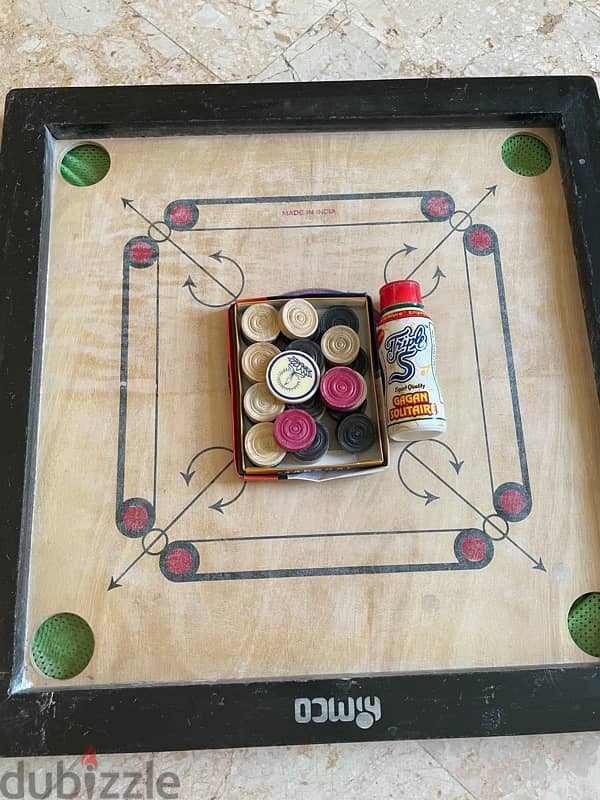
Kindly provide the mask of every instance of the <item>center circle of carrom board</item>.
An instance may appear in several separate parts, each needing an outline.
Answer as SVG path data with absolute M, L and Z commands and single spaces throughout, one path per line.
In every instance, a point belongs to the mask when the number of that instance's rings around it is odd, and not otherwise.
M 568 626 L 571 637 L 577 646 L 586 653 L 600 659 L 600 592 L 591 592 L 583 595 L 576 599 L 568 613 Z
M 102 180 L 109 171 L 111 162 L 109 154 L 105 148 L 95 143 L 84 143 L 76 146 L 68 150 L 63 156 L 60 163 L 60 173 L 64 180 L 72 186 L 81 187 L 87 187 L 95 184 Z
M 545 142 L 537 136 L 527 133 L 520 133 L 509 136 L 502 145 L 501 156 L 506 167 L 513 172 L 524 177 L 536 177 L 547 171 L 551 164 L 552 156 L 549 148 Z
M 78 615 L 70 613 L 59 613 L 48 618 L 39 626 L 34 634 L 31 651 L 34 664 L 42 674 L 52 679 L 67 680 L 81 673 L 88 665 L 94 653 L 95 643 L 93 631 L 87 622 Z
M 160 568 L 163 574 L 171 580 L 181 580 L 196 573 L 200 564 L 200 557 L 197 549 L 191 542 L 181 541 L 169 543 L 162 551 L 160 555 Z

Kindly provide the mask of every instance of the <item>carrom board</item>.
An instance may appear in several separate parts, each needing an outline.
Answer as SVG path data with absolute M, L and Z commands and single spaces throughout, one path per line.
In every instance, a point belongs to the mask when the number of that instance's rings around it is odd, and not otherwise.
M 165 87 L 15 91 L 8 96 L 2 157 L 2 316 L 3 534 L 0 676 L 7 696 L 0 704 L 2 752 L 17 754 L 151 749 L 567 730 L 598 727 L 600 674 L 595 656 L 579 648 L 569 632 L 568 612 L 579 597 L 600 590 L 600 438 L 596 379 L 599 230 L 598 100 L 592 80 L 559 78 L 216 87 Z M 445 437 L 429 442 L 391 443 L 389 468 L 381 473 L 318 484 L 295 480 L 243 484 L 234 473 L 226 351 L 226 309 L 233 300 L 310 289 L 377 292 L 383 281 L 417 278 L 437 328 L 439 376 L 450 422 Z

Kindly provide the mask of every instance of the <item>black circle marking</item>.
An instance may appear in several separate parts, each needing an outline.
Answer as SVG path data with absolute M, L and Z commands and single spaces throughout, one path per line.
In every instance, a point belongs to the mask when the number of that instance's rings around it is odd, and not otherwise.
M 461 531 L 456 538 L 454 544 L 454 552 L 458 562 L 461 564 L 468 564 L 471 569 L 479 569 L 488 565 L 492 559 L 494 554 L 494 546 L 491 537 L 482 530 L 474 528 L 470 528 Z M 471 536 L 475 536 L 485 545 L 486 549 L 484 557 L 480 560 L 476 561 L 471 560 L 465 556 L 462 550 L 462 545 L 463 541 Z
M 441 191 L 433 191 L 424 193 L 421 202 L 421 211 L 422 215 L 431 221 L 440 221 L 438 222 L 449 220 L 455 212 L 455 203 L 453 199 L 448 193 Z M 430 201 L 437 198 L 447 202 L 447 210 L 442 214 L 437 214 L 431 211 L 428 207 Z
M 135 497 L 123 501 L 118 505 L 116 513 L 116 526 L 121 533 L 129 538 L 141 538 L 153 528 L 155 521 L 155 510 L 153 505 L 147 499 Z M 147 513 L 147 520 L 145 524 L 138 529 L 133 530 L 128 527 L 125 522 L 125 517 L 127 510 L 134 506 L 139 506 L 144 508 Z
M 178 200 L 172 202 L 167 205 L 164 211 L 164 221 L 172 230 L 179 231 L 184 231 L 193 229 L 197 224 L 199 217 L 199 210 L 197 205 L 193 202 L 189 200 Z M 178 222 L 176 216 L 174 219 L 172 215 L 175 209 L 183 207 L 190 210 L 190 218 L 185 222 Z
M 159 254 L 159 248 L 157 243 L 149 237 L 145 236 L 137 236 L 128 241 L 124 248 L 124 257 L 129 266 L 140 269 L 146 268 L 152 265 L 156 260 Z M 146 245 L 152 249 L 152 253 L 147 257 L 141 260 L 135 256 L 136 245 Z
M 191 542 L 183 541 L 175 541 L 168 544 L 160 554 L 159 565 L 161 571 L 165 577 L 174 582 L 180 582 L 184 581 L 192 575 L 196 574 L 200 565 L 200 555 L 198 550 Z M 176 550 L 185 550 L 191 555 L 190 567 L 183 573 L 175 573 L 170 570 L 168 564 L 169 556 Z
M 531 513 L 532 505 L 532 501 L 531 492 L 522 484 L 514 482 L 505 482 L 497 487 L 494 491 L 493 500 L 494 507 L 498 515 L 509 522 L 515 522 L 523 520 Z M 516 491 L 523 499 L 524 505 L 521 510 L 512 512 L 504 509 L 501 503 L 502 497 L 508 491 Z

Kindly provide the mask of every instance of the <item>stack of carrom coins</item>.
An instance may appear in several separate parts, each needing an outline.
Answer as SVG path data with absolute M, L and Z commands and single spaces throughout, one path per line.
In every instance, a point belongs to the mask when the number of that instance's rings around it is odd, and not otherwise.
M 333 430 L 339 448 L 353 455 L 367 450 L 376 442 L 377 428 L 367 411 L 369 403 L 369 383 L 372 378 L 370 355 L 361 345 L 359 317 L 349 306 L 331 305 L 320 312 L 314 304 L 303 298 L 291 298 L 278 307 L 266 302 L 258 302 L 248 306 L 241 315 L 240 330 L 247 347 L 242 351 L 240 364 L 246 383 L 242 404 L 247 422 L 244 443 L 246 455 L 254 465 L 265 468 L 279 466 L 289 453 L 297 462 L 317 466 L 329 450 Z

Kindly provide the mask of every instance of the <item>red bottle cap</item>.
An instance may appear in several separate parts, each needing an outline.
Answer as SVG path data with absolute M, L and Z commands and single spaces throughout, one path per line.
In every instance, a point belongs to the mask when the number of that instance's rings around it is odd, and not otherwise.
M 423 306 L 420 284 L 418 282 L 410 280 L 401 280 L 388 283 L 382 286 L 379 291 L 381 312 L 390 307 L 400 305 Z

